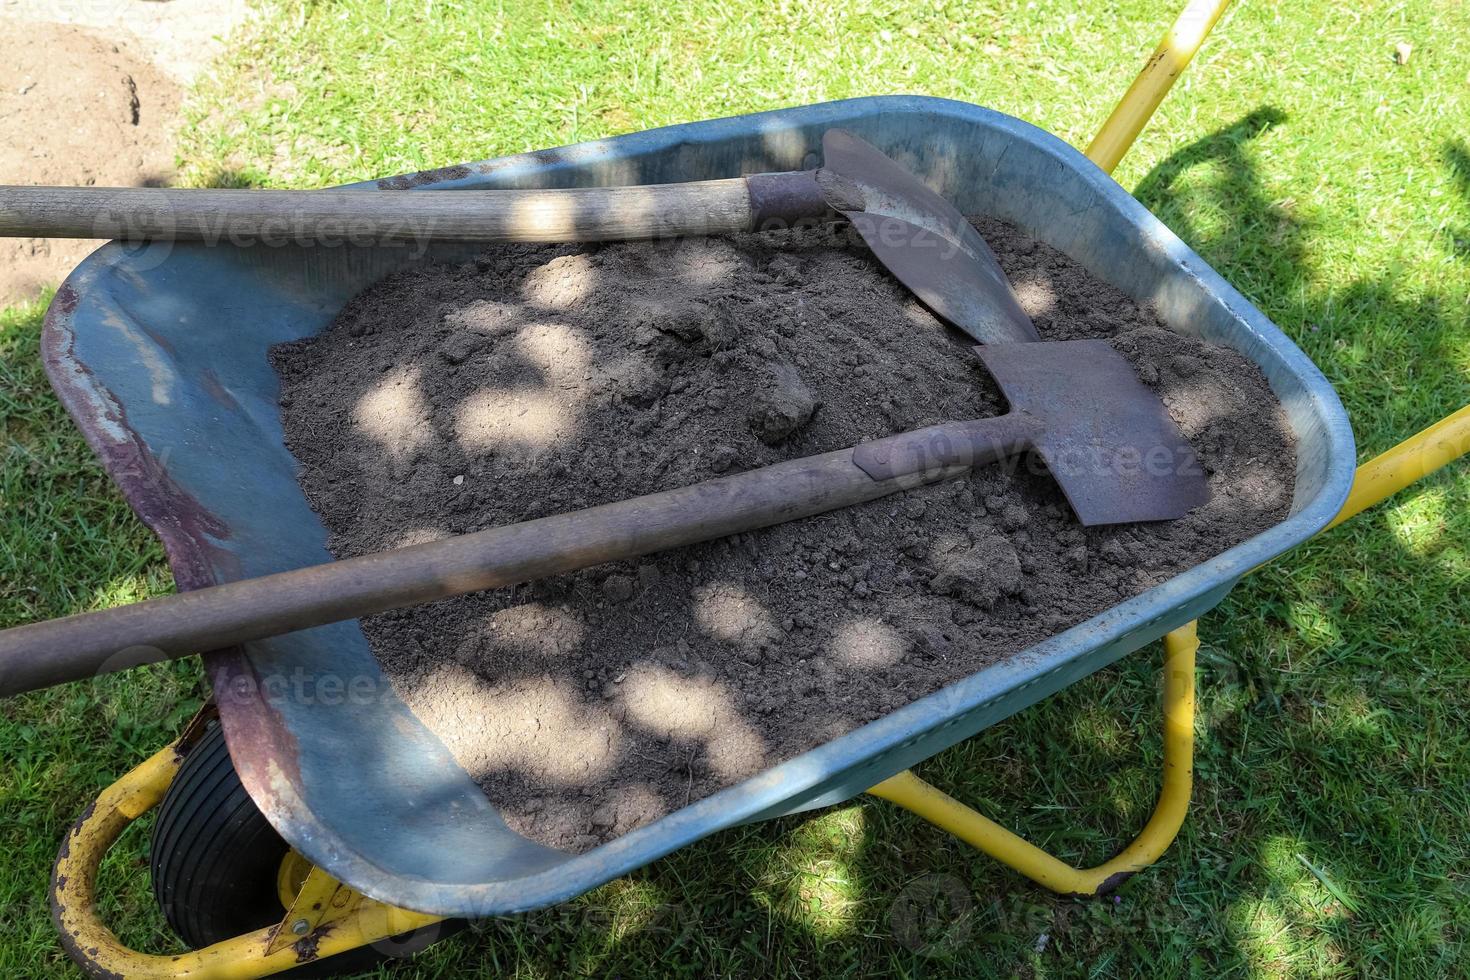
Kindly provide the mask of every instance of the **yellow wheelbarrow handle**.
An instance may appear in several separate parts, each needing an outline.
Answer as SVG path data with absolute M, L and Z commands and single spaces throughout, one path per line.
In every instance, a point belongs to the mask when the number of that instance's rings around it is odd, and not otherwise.
M 1194 56 L 1228 4 L 1228 0 L 1192 0 L 1179 16 L 1085 151 L 1086 156 L 1106 172 L 1111 173 L 1127 152 L 1174 83 Z
M 1423 430 L 1359 467 L 1346 503 L 1328 527 L 1335 527 L 1366 509 L 1384 500 L 1427 475 L 1470 452 L 1470 405 Z

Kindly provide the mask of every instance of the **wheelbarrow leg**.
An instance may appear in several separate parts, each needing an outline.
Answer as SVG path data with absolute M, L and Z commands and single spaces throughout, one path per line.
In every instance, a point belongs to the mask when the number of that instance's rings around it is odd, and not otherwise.
M 1089 897 L 1107 894 L 1135 873 L 1153 864 L 1172 844 L 1186 816 L 1192 788 L 1193 725 L 1195 701 L 1195 660 L 1199 642 L 1193 621 L 1165 636 L 1164 695 L 1164 770 L 1162 789 L 1155 811 L 1139 836 L 1112 860 L 1093 868 L 1077 870 L 931 785 L 907 770 L 869 788 L 868 793 L 900 805 L 1054 892 Z

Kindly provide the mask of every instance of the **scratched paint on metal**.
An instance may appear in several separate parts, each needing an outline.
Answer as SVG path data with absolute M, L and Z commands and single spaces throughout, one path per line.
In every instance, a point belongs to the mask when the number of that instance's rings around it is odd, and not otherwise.
M 727 790 L 581 856 L 553 852 L 513 834 L 438 741 L 419 724 L 385 682 L 356 623 L 337 624 L 210 655 L 206 662 L 236 767 L 263 813 L 297 850 L 354 889 L 397 906 L 442 914 L 478 916 L 526 910 L 564 900 L 724 827 L 840 801 L 999 720 L 1194 618 L 1218 602 L 1245 571 L 1312 536 L 1337 511 L 1350 485 L 1354 461 L 1351 433 L 1337 398 L 1319 372 L 1273 325 L 1109 178 L 1060 140 L 1010 117 L 962 102 L 882 96 L 690 124 L 385 180 L 384 187 L 440 192 L 704 179 L 812 166 L 827 128 L 842 127 L 893 155 L 966 213 L 992 213 L 1055 246 L 1141 302 L 1153 303 L 1170 327 L 1234 347 L 1264 368 L 1299 439 L 1299 473 L 1292 515 L 1279 526 L 1034 648 Z M 131 504 L 162 538 L 181 589 L 326 561 L 325 534 L 295 482 L 295 462 L 283 445 L 269 345 L 314 334 L 362 287 L 415 261 L 466 259 L 474 246 L 435 245 L 421 258 L 402 248 L 134 248 L 112 243 L 92 255 L 73 273 L 48 312 L 43 351 L 52 385 Z

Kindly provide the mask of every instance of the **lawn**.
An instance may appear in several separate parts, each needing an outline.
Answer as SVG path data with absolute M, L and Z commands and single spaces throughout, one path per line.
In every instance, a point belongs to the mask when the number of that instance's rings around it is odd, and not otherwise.
M 394 974 L 400 977 L 618 975 L 1176 976 L 1449 976 L 1470 974 L 1470 468 L 1461 462 L 1259 572 L 1204 620 L 1196 786 L 1192 814 L 1172 851 L 1108 902 L 1058 899 L 886 803 L 870 800 L 727 832 L 546 914 L 483 924 Z M 1166 25 L 1172 6 L 1133 0 L 1027 3 L 727 3 L 295 0 L 270 3 L 193 95 L 179 161 L 191 183 L 316 186 L 476 159 L 681 121 L 865 94 L 918 92 L 992 105 L 1085 145 Z M 1455 0 L 1357 4 L 1243 2 L 1233 7 L 1116 176 L 1294 339 L 1338 386 L 1365 459 L 1470 400 L 1470 10 Z M 159 549 L 103 477 L 44 382 L 36 352 L 41 307 L 0 312 L 0 626 L 126 601 L 170 588 Z M 923 765 L 920 774 L 1072 862 L 1103 861 L 1146 820 L 1158 783 L 1157 651 L 1139 653 Z M 62 831 L 98 789 L 174 735 L 205 691 L 196 664 L 181 663 L 0 703 L 0 975 L 70 975 L 48 921 L 45 880 Z M 146 888 L 146 834 L 133 831 L 110 859 L 105 912 L 128 942 L 160 950 L 171 944 Z M 962 911 L 945 943 L 917 943 L 902 913 L 934 890 L 953 891 Z M 1413 44 L 1407 64 L 1395 63 L 1396 42 Z

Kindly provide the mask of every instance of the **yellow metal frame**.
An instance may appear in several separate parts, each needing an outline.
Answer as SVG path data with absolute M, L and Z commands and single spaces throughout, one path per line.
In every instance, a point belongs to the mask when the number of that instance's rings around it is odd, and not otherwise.
M 159 803 L 176 775 L 188 748 L 186 735 L 139 765 L 103 792 L 76 822 L 63 842 L 53 873 L 51 888 L 53 918 L 67 952 L 89 976 L 117 980 L 245 980 L 272 975 L 315 960 L 342 953 L 442 921 L 441 917 L 406 911 L 365 898 L 313 867 L 294 904 L 281 923 L 198 950 L 176 955 L 151 955 L 130 949 L 101 921 L 96 908 L 97 873 L 104 855 L 130 824 Z M 291 928 L 305 919 L 308 929 Z
M 1193 622 L 1165 636 L 1164 703 L 1164 775 L 1162 789 L 1155 811 L 1139 836 L 1112 860 L 1091 869 L 1075 869 L 905 770 L 869 789 L 869 793 L 899 805 L 952 834 L 1045 887 L 1063 894 L 1094 896 L 1112 890 L 1136 872 L 1150 866 L 1168 849 L 1185 819 L 1192 789 L 1192 772 L 1195 658 L 1199 643 Z
M 181 955 L 149 955 L 127 948 L 96 914 L 96 881 L 102 858 L 128 825 L 161 801 L 199 729 L 198 720 L 179 740 L 141 764 L 104 791 L 75 824 L 61 847 L 52 879 L 52 915 L 69 955 L 91 976 L 137 980 L 176 978 L 239 980 L 261 977 L 431 925 L 443 919 L 388 906 L 361 895 L 302 859 L 282 870 L 282 900 L 291 904 L 280 924 Z M 1055 892 L 1084 896 L 1103 894 L 1156 861 L 1171 846 L 1185 818 L 1191 796 L 1196 653 L 1199 643 L 1194 622 L 1164 637 L 1164 774 L 1156 808 L 1140 835 L 1113 859 L 1092 869 L 1075 869 L 905 770 L 867 790 L 871 794 L 898 804 Z M 1111 173 L 1220 17 L 1229 0 L 1191 0 L 1087 149 L 1090 160 Z M 1470 451 L 1470 409 L 1469 405 L 1360 467 L 1347 503 L 1329 527 L 1336 525 Z
M 1169 90 L 1191 60 L 1228 5 L 1228 0 L 1191 0 L 1150 57 L 1142 70 L 1087 148 L 1086 155 L 1104 171 L 1111 173 L 1130 148 Z
M 1328 527 L 1334 527 L 1412 484 L 1427 475 L 1470 452 L 1470 405 L 1430 426 L 1359 467 L 1347 501 Z

